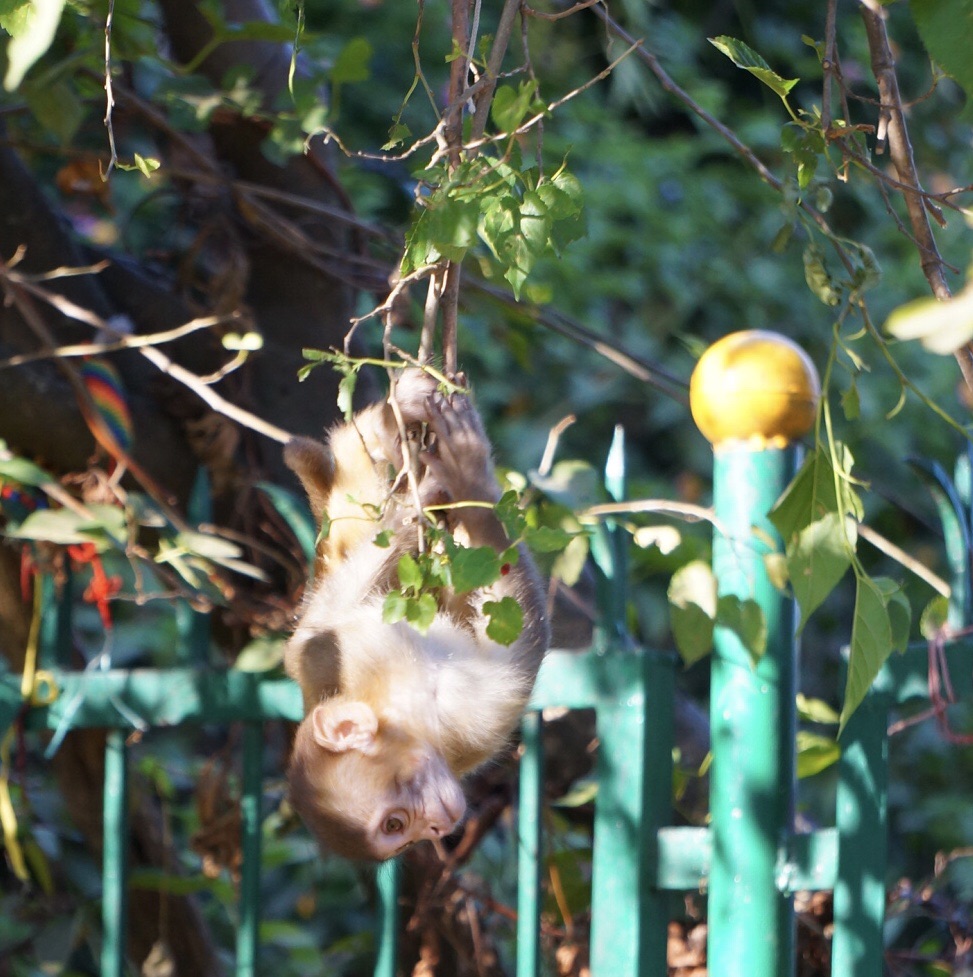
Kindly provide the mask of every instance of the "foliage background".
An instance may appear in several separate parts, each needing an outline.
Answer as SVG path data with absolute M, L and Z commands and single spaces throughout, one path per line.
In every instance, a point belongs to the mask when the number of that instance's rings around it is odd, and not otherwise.
M 120 93 L 113 120 L 120 161 L 160 160 L 160 170 L 116 169 L 104 184 L 90 165 L 106 161 L 103 6 L 83 3 L 65 5 L 53 44 L 2 100 L 5 186 L 19 159 L 36 199 L 7 190 L 3 262 L 44 209 L 57 216 L 49 236 L 29 246 L 24 267 L 35 272 L 112 256 L 119 279 L 98 314 L 127 313 L 142 333 L 212 312 L 237 316 L 223 331 L 262 333 L 263 346 L 217 389 L 287 431 L 317 433 L 334 415 L 334 383 L 319 371 L 301 388 L 295 379 L 302 347 L 339 344 L 350 315 L 366 313 L 382 299 L 413 209 L 415 165 L 355 157 L 382 146 L 413 77 L 414 5 L 307 0 L 302 45 L 309 73 L 295 104 L 279 75 L 269 86 L 259 72 L 261 45 L 290 41 L 296 30 L 295 9 L 278 7 L 236 64 L 206 65 L 192 49 L 189 4 L 122 1 L 113 5 L 112 54 Z M 550 429 L 570 412 L 579 420 L 562 435 L 558 456 L 601 468 L 616 423 L 626 428 L 630 496 L 708 503 L 711 451 L 693 425 L 681 391 L 701 350 L 738 328 L 772 328 L 798 341 L 823 366 L 832 347 L 834 315 L 805 284 L 803 225 L 784 244 L 778 232 L 793 219 L 794 158 L 781 147 L 786 112 L 777 96 L 706 41 L 717 34 L 742 38 L 784 78 L 799 78 L 790 105 L 808 112 L 821 103 L 822 70 L 809 38 L 824 37 L 823 7 L 794 0 L 770 10 L 743 3 L 628 3 L 609 9 L 700 105 L 732 129 L 791 190 L 783 196 L 764 183 L 718 133 L 663 90 L 644 62 L 628 56 L 604 80 L 561 106 L 544 125 L 543 154 L 556 165 L 564 157 L 584 188 L 586 233 L 560 256 L 540 259 L 516 304 L 499 288 L 483 250 L 468 259 L 457 345 L 504 465 L 522 473 L 538 467 Z M 256 482 L 286 482 L 273 441 L 210 423 L 208 452 L 186 433 L 212 418 L 169 387 L 162 391 L 121 357 L 136 416 L 135 456 L 184 502 L 197 460 L 209 466 L 218 488 L 216 520 L 249 539 L 270 539 L 276 555 L 268 561 L 247 541 L 237 554 L 267 578 L 200 587 L 219 606 L 217 656 L 233 659 L 251 638 L 283 632 L 300 590 L 302 557 L 279 510 L 254 505 Z M 878 344 L 845 332 L 863 367 L 843 359 L 831 394 L 836 424 L 867 484 L 865 521 L 942 574 L 946 573 L 936 512 L 907 460 L 916 455 L 952 467 L 963 440 L 913 395 L 893 414 L 902 391 Z M 968 933 L 973 879 L 968 857 L 958 857 L 924 890 L 936 852 L 964 852 L 971 842 L 969 758 L 927 724 L 905 732 L 894 742 L 894 874 L 913 881 L 898 889 L 899 943 L 954 964 L 959 944 L 942 921 L 949 910 Z M 0 941 L 12 973 L 32 973 L 44 963 L 90 973 L 97 886 L 84 838 L 34 753 L 18 808 L 52 883 L 24 890 L 6 875 Z M 268 822 L 267 967 L 286 974 L 318 972 L 322 962 L 353 973 L 368 965 L 367 881 L 337 862 L 318 863 L 285 811 Z M 232 941 L 232 871 L 224 864 L 207 879 L 185 841 L 202 826 L 200 768 L 227 744 L 226 732 L 207 731 L 201 741 L 173 735 L 148 738 L 141 767 L 145 793 L 176 837 L 180 866 L 142 865 L 141 885 L 156 895 L 153 923 L 171 895 L 195 890 L 219 959 Z M 936 194 L 968 183 L 970 131 L 963 88 L 931 65 L 914 23 L 924 4 L 885 6 L 915 154 L 925 186 Z M 855 167 L 842 180 L 837 151 L 819 164 L 807 196 L 831 195 L 827 216 L 836 234 L 868 245 L 882 267 L 882 281 L 867 294 L 871 317 L 879 325 L 898 305 L 929 292 L 898 194 Z M 88 472 L 69 483 L 77 494 L 93 493 L 92 445 L 69 393 L 47 374 L 22 382 L 8 365 L 0 378 L 0 432 L 14 455 L 33 459 L 59 475 Z M 530 52 L 545 102 L 584 85 L 624 51 L 592 10 L 530 24 Z M 666 590 L 674 569 L 708 553 L 708 528 L 686 526 L 676 550 L 633 550 L 633 627 L 649 645 L 671 645 Z M 587 807 L 552 808 L 553 855 L 575 912 L 551 899 L 551 953 L 583 942 Z M 839 707 L 838 648 L 848 640 L 854 595 L 840 588 L 813 620 L 803 640 L 802 689 Z M 357 224 L 296 207 L 281 212 L 322 249 L 308 258 L 283 227 L 254 215 L 254 197 L 228 191 L 193 155 L 215 160 L 217 172 L 355 212 Z M 837 3 L 837 33 L 854 124 L 876 124 L 875 89 L 857 2 Z M 483 905 L 509 905 L 513 883 L 504 815 L 477 846 L 457 887 Z M 955 364 L 907 342 L 893 348 L 905 375 L 963 426 L 969 412 Z M 175 630 L 167 613 L 115 608 L 116 661 L 168 662 Z M 419 50 L 429 89 L 441 105 L 449 82 L 450 10 L 426 3 Z M 961 290 L 970 240 L 966 213 L 947 211 L 947 226 L 935 231 L 953 289 Z M 25 623 L 15 579 L 20 544 L 10 542 L 2 644 L 18 671 Z M 173 347 L 173 356 L 199 374 L 217 369 L 233 353 L 217 333 Z M 804 816 L 827 821 L 834 786 L 827 770 L 803 786 Z M 3 357 L 37 347 L 9 303 L 0 322 Z M 637 377 L 578 342 L 577 324 L 644 365 Z M 76 640 L 82 660 L 98 654 L 105 636 L 92 608 L 81 608 Z M 900 576 L 918 608 L 933 592 L 865 548 L 867 570 Z M 311 162 L 301 152 L 306 135 L 327 123 L 351 154 L 319 145 Z M 512 937 L 501 912 L 482 910 L 502 968 Z M 416 135 L 435 124 L 420 91 L 401 115 Z M 563 797 L 582 774 L 554 755 L 551 793 Z M 421 295 L 397 319 L 403 346 L 414 346 Z M 707 679 L 703 662 L 683 675 L 686 697 L 703 702 Z M 358 329 L 361 352 L 379 355 L 382 337 L 374 320 Z M 0 25 L 16 36 L 25 4 L 3 0 Z M 492 773 L 473 785 L 478 800 L 503 795 L 503 778 Z M 58 342 L 89 340 L 91 329 L 55 321 Z M 843 416 L 840 398 L 854 383 L 860 399 L 857 416 Z M 283 761 L 286 731 L 268 742 L 268 768 Z M 556 965 L 565 974 L 583 958 L 561 952 Z M 203 781 L 215 799 L 233 790 L 230 783 Z M 261 9 L 227 6 L 228 13 L 247 21 Z M 198 4 L 217 25 L 225 16 L 215 4 Z M 213 549 L 189 556 L 212 571 Z M 661 392 L 644 374 L 674 377 Z M 82 290 L 74 299 L 89 307 L 101 300 Z M 326 83 L 331 93 L 327 113 L 316 93 Z

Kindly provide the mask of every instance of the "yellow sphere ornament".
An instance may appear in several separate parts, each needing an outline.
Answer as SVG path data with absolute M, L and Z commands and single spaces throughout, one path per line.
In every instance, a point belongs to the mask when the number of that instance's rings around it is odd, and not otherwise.
M 820 391 L 820 385 L 816 369 L 807 354 L 790 339 L 769 331 L 750 330 L 726 335 L 710 347 L 699 360 L 690 381 L 690 404 L 693 417 L 702 434 L 716 447 L 735 442 L 749 442 L 757 448 L 782 446 L 808 432 L 814 423 Z

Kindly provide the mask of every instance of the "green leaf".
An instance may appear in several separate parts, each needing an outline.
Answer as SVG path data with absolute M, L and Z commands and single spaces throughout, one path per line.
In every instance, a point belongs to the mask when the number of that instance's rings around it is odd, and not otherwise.
M 239 558 L 242 553 L 241 549 L 237 544 L 223 538 L 211 534 L 189 530 L 184 530 L 176 534 L 174 542 L 186 551 L 203 558 L 218 561 Z
M 839 737 L 853 713 L 861 703 L 885 662 L 893 647 L 892 628 L 884 594 L 869 577 L 860 576 L 858 580 L 845 692 L 839 727 Z
M 357 382 L 357 373 L 353 371 L 343 376 L 338 386 L 337 405 L 345 420 L 350 422 L 353 416 L 353 400 Z
M 920 632 L 926 640 L 936 640 L 947 626 L 949 614 L 949 600 L 940 594 L 929 601 L 922 613 L 920 619 Z
M 914 18 L 921 38 L 931 58 L 961 86 L 967 97 L 967 105 L 964 114 L 968 119 L 973 98 L 973 62 L 970 58 L 970 51 L 973 44 L 973 0 L 911 0 L 909 7 Z
M 836 285 L 828 272 L 823 253 L 816 244 L 811 243 L 806 246 L 803 257 L 806 283 L 813 294 L 824 304 L 832 307 L 839 304 L 841 297 L 840 287 Z
M 386 596 L 383 602 L 383 609 L 382 616 L 384 623 L 393 624 L 406 618 L 408 607 L 408 600 L 400 589 L 393 589 Z
M 438 605 L 434 596 L 429 593 L 423 593 L 415 597 L 407 598 L 406 615 L 406 620 L 418 631 L 423 634 L 427 633 L 433 622 L 438 611 Z
M 800 729 L 796 736 L 796 771 L 799 779 L 805 779 L 823 771 L 837 762 L 841 755 L 841 749 L 836 740 L 830 737 Z
M 556 800 L 550 802 L 553 807 L 575 808 L 583 806 L 596 800 L 599 790 L 598 780 L 594 778 L 587 779 L 582 778 L 572 785 L 566 794 Z
M 799 630 L 803 628 L 809 617 L 823 602 L 842 578 L 851 564 L 858 533 L 853 524 L 846 524 L 844 516 L 837 512 L 830 512 L 800 531 L 794 543 L 787 548 L 788 575 L 800 610 Z
M 892 651 L 900 654 L 904 653 L 908 645 L 910 635 L 912 619 L 912 610 L 908 598 L 897 582 L 883 578 L 874 578 L 876 583 L 880 585 L 885 581 L 892 586 L 891 592 L 886 593 L 886 604 L 889 615 L 892 634 Z
M 13 37 L 24 32 L 27 28 L 32 6 L 30 0 L 1 0 L 0 5 L 0 28 Z
M 55 481 L 50 474 L 35 464 L 23 458 L 14 457 L 6 459 L 0 459 L 0 480 L 9 480 L 33 487 L 41 487 L 51 484 Z
M 547 207 L 539 193 L 535 191 L 525 191 L 520 210 L 520 224 L 521 232 L 529 250 L 534 254 L 539 256 L 549 248 L 552 223 Z
M 737 39 L 725 35 L 708 38 L 709 42 L 730 59 L 736 66 L 749 72 L 784 100 L 799 79 L 785 79 L 772 70 L 767 62 L 755 51 L 743 42 Z
M 233 666 L 237 670 L 248 672 L 268 672 L 282 665 L 284 648 L 286 641 L 282 636 L 263 635 L 249 642 L 240 652 Z
M 856 292 L 862 292 L 878 285 L 882 276 L 881 267 L 872 249 L 859 242 L 846 242 L 846 251 L 850 256 L 854 266 L 852 278 L 852 285 Z
M 557 527 L 547 526 L 526 528 L 523 538 L 531 550 L 538 553 L 548 553 L 564 551 L 576 534 Z
M 519 539 L 525 531 L 527 523 L 525 515 L 519 504 L 519 497 L 517 491 L 509 490 L 503 494 L 501 498 L 496 504 L 494 510 L 497 517 L 503 526 L 505 531 L 510 539 L 515 540 Z
M 589 537 L 585 532 L 575 536 L 564 550 L 556 558 L 551 569 L 551 575 L 570 587 L 577 583 L 581 576 L 588 558 L 590 547 Z
M 94 542 L 100 552 L 114 543 L 122 543 L 126 537 L 125 512 L 119 507 L 103 505 L 93 505 L 88 507 L 92 514 L 92 518 L 67 509 L 42 509 L 29 514 L 18 526 L 5 528 L 5 535 L 13 538 L 45 541 L 61 545 Z
M 846 446 L 839 442 L 834 447 L 841 467 L 836 473 L 826 448 L 822 447 L 808 454 L 801 468 L 769 515 L 770 520 L 780 533 L 786 544 L 790 544 L 803 529 L 830 512 L 852 515 L 856 520 L 861 520 L 863 513 L 861 501 L 850 482 L 853 460 Z
M 134 153 L 134 162 L 135 166 L 145 177 L 150 178 L 153 172 L 159 169 L 161 165 L 160 161 L 154 158 L 148 157 L 144 157 L 137 153 Z
M 458 594 L 467 593 L 489 586 L 500 578 L 501 561 L 499 555 L 491 546 L 474 547 L 456 546 L 450 553 L 453 586 Z
M 522 608 L 516 599 L 510 596 L 506 596 L 498 601 L 488 601 L 483 604 L 483 612 L 490 618 L 486 628 L 487 637 L 498 643 L 507 646 L 513 643 L 522 633 L 524 620 Z
M 404 590 L 413 590 L 417 591 L 421 588 L 423 581 L 423 576 L 419 565 L 414 557 L 410 553 L 405 553 L 400 558 L 397 565 L 398 578 L 401 585 Z
M 968 343 L 973 337 L 973 288 L 968 284 L 959 294 L 944 302 L 933 298 L 923 298 L 912 301 L 897 308 L 886 321 L 885 330 L 899 341 L 919 339 L 924 349 L 940 355 L 951 355 Z
M 385 529 L 376 534 L 372 541 L 374 545 L 383 548 L 389 548 L 394 534 L 391 530 Z
M 397 122 L 390 128 L 388 140 L 381 148 L 385 153 L 404 143 L 412 137 L 412 133 L 408 126 L 402 123 Z
M 64 144 L 69 143 L 78 131 L 85 117 L 85 106 L 72 85 L 65 81 L 37 84 L 24 82 L 21 91 L 30 109 L 40 124 L 51 132 Z
M 844 414 L 847 420 L 852 421 L 857 420 L 860 415 L 860 399 L 856 383 L 852 380 L 847 389 L 841 394 L 841 403 Z
M 17 26 L 17 33 L 12 35 L 7 47 L 7 70 L 4 80 L 4 88 L 11 92 L 18 87 L 29 69 L 47 51 L 54 39 L 66 0 L 30 0 L 26 15 L 17 10 L 18 18 L 9 20 L 11 27 Z
M 329 75 L 332 84 L 339 84 L 361 82 L 368 80 L 370 76 L 370 64 L 373 53 L 372 44 L 365 37 L 355 37 L 347 42 L 336 57 Z
M 557 462 L 549 474 L 543 476 L 534 470 L 527 474 L 531 484 L 553 500 L 572 510 L 582 509 L 602 501 L 603 497 L 600 473 L 588 462 L 575 459 Z
M 529 113 L 535 98 L 536 82 L 530 80 L 522 82 L 516 89 L 506 85 L 498 87 L 495 92 L 490 111 L 492 121 L 502 133 L 511 133 L 517 129 Z
M 717 607 L 717 584 L 710 565 L 702 561 L 693 561 L 680 568 L 672 577 L 668 590 L 671 629 L 678 650 L 687 665 L 699 660 L 711 651 L 714 625 Z
M 717 626 L 725 627 L 736 635 L 749 654 L 755 667 L 766 652 L 767 638 L 767 626 L 761 607 L 753 599 L 742 599 L 735 595 L 723 595 L 718 600 L 715 622 Z
M 840 717 L 838 713 L 827 703 L 820 699 L 807 697 L 799 693 L 796 698 L 798 718 L 803 721 L 829 725 L 838 725 Z

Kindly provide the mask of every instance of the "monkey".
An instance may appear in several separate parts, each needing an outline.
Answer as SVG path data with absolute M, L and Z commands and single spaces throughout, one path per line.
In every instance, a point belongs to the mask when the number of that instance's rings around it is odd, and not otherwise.
M 403 553 L 417 553 L 419 528 L 416 501 L 445 513 L 446 529 L 458 544 L 506 551 L 511 543 L 492 507 L 501 496 L 482 420 L 465 393 L 443 394 L 436 380 L 416 367 L 401 373 L 388 400 L 366 408 L 332 429 L 325 442 L 299 437 L 285 447 L 285 461 L 299 478 L 321 526 L 314 574 L 294 631 L 285 648 L 285 671 L 301 686 L 305 716 L 297 729 L 288 770 L 290 802 L 324 850 L 359 861 L 385 861 L 418 841 L 440 839 L 454 831 L 467 808 L 460 778 L 494 758 L 508 743 L 524 711 L 550 636 L 544 593 L 537 570 L 523 546 L 491 586 L 467 594 L 441 593 L 433 622 L 424 635 L 405 621 L 385 623 L 382 611 L 384 598 L 397 584 L 396 566 Z M 512 595 L 523 610 L 523 628 L 511 646 L 496 643 L 487 634 L 483 603 Z M 403 474 L 410 445 L 416 458 L 412 487 Z M 383 530 L 389 546 L 376 545 Z

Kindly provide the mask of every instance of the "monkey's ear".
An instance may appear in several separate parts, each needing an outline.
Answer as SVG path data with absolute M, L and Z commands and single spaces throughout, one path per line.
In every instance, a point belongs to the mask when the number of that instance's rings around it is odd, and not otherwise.
M 332 701 L 318 704 L 310 714 L 315 741 L 322 747 L 330 752 L 339 753 L 355 750 L 365 753 L 370 753 L 374 746 L 378 727 L 378 720 L 373 710 L 366 703 L 355 701 Z
M 322 443 L 310 438 L 296 437 L 284 447 L 284 461 L 300 480 L 306 492 L 315 520 L 319 523 L 325 510 L 334 480 L 335 464 L 330 450 Z

